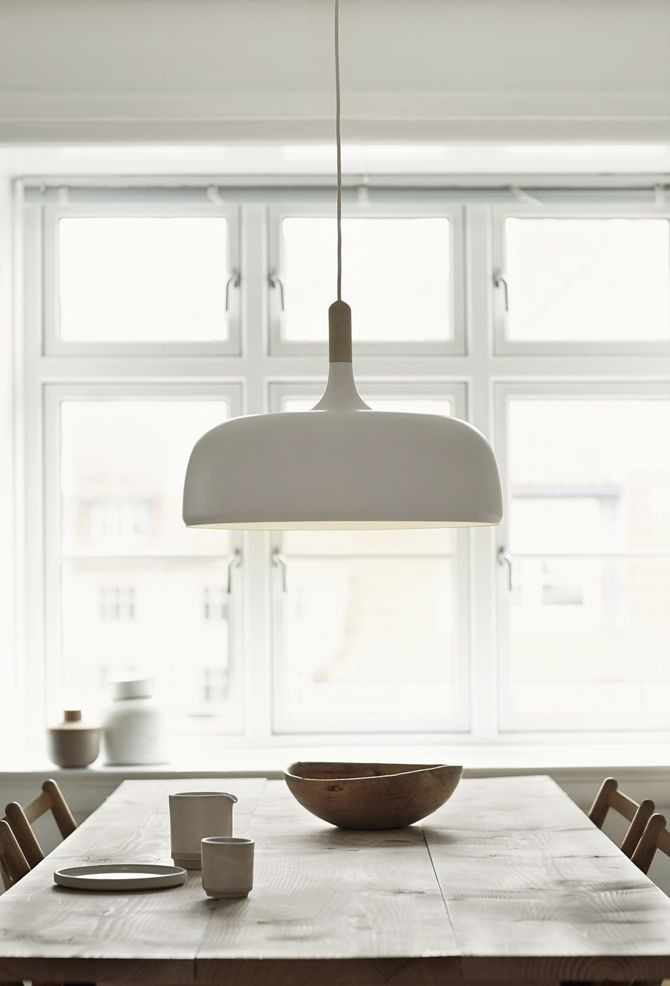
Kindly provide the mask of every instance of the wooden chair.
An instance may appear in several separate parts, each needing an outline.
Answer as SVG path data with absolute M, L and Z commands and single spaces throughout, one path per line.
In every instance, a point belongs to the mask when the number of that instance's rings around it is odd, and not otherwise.
M 76 830 L 76 823 L 59 787 L 54 780 L 50 779 L 43 783 L 40 795 L 23 808 L 16 801 L 6 806 L 6 818 L 31 869 L 44 859 L 45 855 L 31 827 L 32 823 L 50 811 L 63 839 Z
M 647 874 L 657 850 L 662 851 L 665 855 L 670 857 L 670 833 L 667 828 L 666 817 L 659 813 L 654 813 L 648 821 L 632 857 L 632 862 L 640 868 L 643 873 Z M 670 986 L 670 980 L 663 980 L 661 986 Z
M 587 816 L 601 830 L 611 808 L 630 823 L 620 847 L 622 852 L 634 861 L 637 847 L 645 828 L 654 814 L 655 808 L 654 802 L 647 798 L 639 804 L 619 789 L 616 778 L 608 777 L 602 783 Z M 582 986 L 617 986 L 612 982 L 601 982 L 593 984 L 587 982 Z M 650 984 L 635 983 L 629 986 L 662 986 L 655 982 Z M 561 986 L 568 986 L 562 982 Z
M 662 814 L 654 813 L 647 822 L 644 831 L 632 856 L 632 860 L 644 873 L 648 872 L 657 850 L 670 857 L 670 833 L 667 828 L 666 818 Z
M 622 852 L 631 859 L 642 835 L 655 810 L 655 804 L 649 799 L 645 799 L 639 804 L 620 790 L 616 778 L 609 777 L 603 781 L 590 810 L 588 816 L 598 828 L 602 828 L 610 808 L 625 818 L 630 823 L 620 847 Z
M 21 849 L 9 824 L 4 820 L 0 820 L 0 868 L 5 889 L 11 887 L 30 871 L 29 865 Z
M 16 883 L 24 876 L 30 872 L 30 868 L 8 823 L 4 820 L 0 820 L 0 871 L 5 889 L 8 889 Z M 1 986 L 24 986 L 21 982 L 2 981 Z

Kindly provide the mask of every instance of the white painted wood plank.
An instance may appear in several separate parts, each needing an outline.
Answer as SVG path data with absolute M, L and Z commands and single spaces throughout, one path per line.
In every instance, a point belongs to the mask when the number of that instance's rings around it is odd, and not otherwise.
M 260 965 L 272 959 L 380 959 L 457 956 L 458 950 L 420 828 L 415 826 L 401 830 L 353 832 L 337 829 L 309 814 L 297 804 L 282 781 L 269 782 L 251 823 L 250 834 L 256 841 L 256 869 L 254 889 L 246 901 L 218 901 L 210 905 L 213 913 L 198 953 L 198 978 L 219 978 L 226 973 L 227 958 L 260 960 Z
M 469 780 L 461 785 L 451 801 L 422 825 L 463 958 L 463 973 L 466 978 L 517 978 L 521 975 L 537 979 L 639 979 L 670 974 L 670 902 L 547 777 Z
M 171 864 L 169 834 L 168 794 L 174 791 L 198 789 L 226 790 L 230 786 L 239 799 L 235 815 L 236 831 L 244 834 L 266 782 L 260 779 L 235 780 L 232 784 L 211 780 L 197 782 L 188 780 L 126 781 L 93 815 L 0 901 L 0 978 L 39 978 L 40 970 L 47 969 L 47 978 L 100 978 L 101 962 L 115 978 L 132 981 L 151 962 L 152 972 L 160 981 L 188 982 L 193 978 L 195 950 L 209 918 L 199 872 L 192 873 L 184 887 L 150 893 L 84 894 L 53 886 L 53 870 L 70 865 L 127 861 Z
M 519 777 L 464 780 L 451 801 L 420 826 L 395 832 L 343 832 L 318 821 L 298 806 L 281 783 L 258 780 L 134 781 L 124 784 L 79 830 L 0 901 L 0 979 L 39 978 L 152 983 L 234 982 L 236 986 L 332 986 L 343 982 L 374 986 L 391 980 L 395 986 L 436 986 L 451 980 L 549 982 L 568 979 L 612 980 L 653 979 L 670 975 L 670 903 L 548 778 Z M 250 831 L 258 843 L 254 892 L 246 901 L 207 901 L 196 873 L 184 888 L 152 894 L 81 895 L 53 888 L 52 873 L 56 866 L 127 859 L 169 862 L 167 793 L 195 787 L 231 788 L 240 797 L 235 829 Z

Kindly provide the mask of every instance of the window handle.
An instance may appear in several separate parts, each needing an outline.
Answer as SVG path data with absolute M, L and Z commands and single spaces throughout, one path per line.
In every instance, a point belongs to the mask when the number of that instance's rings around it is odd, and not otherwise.
M 500 288 L 501 286 L 504 290 L 504 309 L 505 313 L 509 313 L 509 294 L 508 281 L 500 269 L 496 269 L 493 274 L 493 283 L 495 288 Z
M 230 597 L 232 590 L 232 575 L 233 569 L 240 567 L 242 563 L 242 555 L 240 550 L 236 549 L 227 559 L 227 593 Z
M 508 592 L 512 592 L 513 586 L 513 559 L 511 554 L 507 552 L 505 546 L 500 546 L 497 553 L 498 565 L 506 568 L 507 576 L 507 586 Z
M 268 284 L 272 289 L 279 288 L 280 296 L 280 310 L 283 314 L 285 310 L 285 294 L 283 282 L 274 269 L 268 273 Z
M 272 554 L 272 562 L 273 566 L 281 571 L 281 585 L 283 594 L 287 592 L 287 557 L 277 549 Z
M 229 312 L 230 292 L 230 287 L 239 288 L 241 283 L 241 271 L 237 268 L 233 268 L 231 274 L 227 280 L 225 290 L 225 309 L 226 313 Z

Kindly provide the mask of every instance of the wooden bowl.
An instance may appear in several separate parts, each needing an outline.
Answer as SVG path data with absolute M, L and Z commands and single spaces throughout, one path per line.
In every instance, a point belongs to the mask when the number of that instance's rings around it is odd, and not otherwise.
M 284 771 L 284 778 L 295 799 L 314 815 L 341 828 L 370 830 L 399 828 L 415 823 L 433 812 L 448 800 L 458 785 L 462 774 L 462 766 L 441 765 L 356 763 L 295 762 Z

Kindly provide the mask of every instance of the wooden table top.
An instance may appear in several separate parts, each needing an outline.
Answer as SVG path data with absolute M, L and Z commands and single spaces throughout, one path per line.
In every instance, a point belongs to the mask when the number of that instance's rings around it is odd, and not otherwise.
M 57 867 L 98 862 L 169 862 L 168 793 L 194 788 L 193 780 L 127 781 L 52 854 L 0 900 L 0 980 L 18 979 L 173 984 L 222 981 L 247 986 L 378 984 L 392 979 L 393 986 L 437 986 L 451 980 L 549 983 L 564 980 L 659 980 L 670 975 L 670 900 L 650 882 L 547 776 L 463 780 L 450 802 L 419 826 L 388 832 L 345 832 L 313 818 L 294 801 L 283 782 L 248 779 L 198 781 L 198 789 L 231 790 L 240 798 L 235 810 L 235 832 L 256 839 L 255 888 L 246 900 L 213 901 L 205 896 L 197 872 L 180 888 L 149 893 L 78 893 L 54 887 L 51 875 Z

